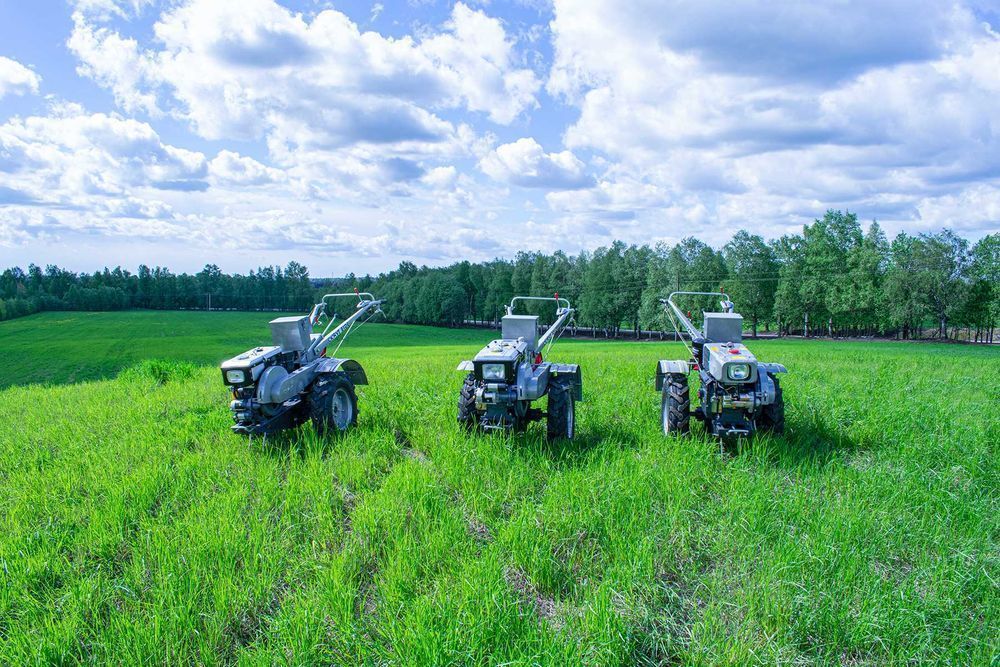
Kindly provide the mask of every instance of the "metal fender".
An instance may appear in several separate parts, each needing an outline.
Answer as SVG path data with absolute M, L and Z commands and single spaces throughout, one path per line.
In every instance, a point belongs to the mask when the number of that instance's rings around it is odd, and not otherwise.
M 356 361 L 352 359 L 346 359 L 328 358 L 319 363 L 316 370 L 317 373 L 342 371 L 348 375 L 354 385 L 367 385 L 368 382 L 366 374 L 362 366 Z
M 473 372 L 474 368 L 473 362 L 469 360 L 462 361 L 457 367 L 456 370 L 460 371 Z
M 784 373 L 788 372 L 785 366 L 781 364 L 777 363 L 764 363 L 758 362 L 758 368 L 763 370 L 770 374 Z
M 549 372 L 554 375 L 559 376 L 567 376 L 571 377 L 573 385 L 573 396 L 575 401 L 583 401 L 582 382 L 582 373 L 579 364 L 569 364 L 551 363 L 549 366 Z
M 673 374 L 682 374 L 687 375 L 690 370 L 689 362 L 680 360 L 660 360 L 657 364 L 655 385 L 656 391 L 662 391 L 665 376 Z

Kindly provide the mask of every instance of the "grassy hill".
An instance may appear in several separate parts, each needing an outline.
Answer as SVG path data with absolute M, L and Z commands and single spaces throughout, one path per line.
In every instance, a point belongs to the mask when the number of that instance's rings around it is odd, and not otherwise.
M 128 312 L 49 312 L 0 323 L 0 347 L 7 358 L 0 372 L 0 387 L 16 384 L 37 383 L 58 384 L 111 377 L 138 361 L 151 358 L 214 365 L 256 345 L 269 344 L 268 321 L 285 313 L 132 311 Z M 494 337 L 489 331 L 383 324 L 374 322 L 365 325 L 364 335 L 350 337 L 342 351 L 374 347 L 408 348 L 415 346 L 438 345 L 477 346 Z
M 660 435 L 652 375 L 656 358 L 683 356 L 680 345 L 560 341 L 551 358 L 582 363 L 586 401 L 578 407 L 578 440 L 548 445 L 542 424 L 521 435 L 466 436 L 453 421 L 461 375 L 452 369 L 490 337 L 490 332 L 371 326 L 347 343 L 373 382 L 360 391 L 360 427 L 342 438 L 321 440 L 307 427 L 285 437 L 251 443 L 234 435 L 216 362 L 267 340 L 266 314 L 190 313 L 47 314 L 0 324 L 0 347 L 5 354 L 0 393 L 0 662 L 272 664 L 685 664 L 942 662 L 989 665 L 1000 657 L 997 448 L 1000 358 L 996 350 L 955 346 L 777 341 L 750 343 L 760 358 L 787 364 L 788 434 L 727 450 L 699 435 L 679 441 Z M 135 364 L 149 358 L 173 360 L 173 364 Z

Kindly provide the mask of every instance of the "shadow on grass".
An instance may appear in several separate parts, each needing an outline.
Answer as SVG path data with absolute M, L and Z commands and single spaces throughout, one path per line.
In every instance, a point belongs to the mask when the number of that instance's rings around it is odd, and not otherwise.
M 456 431 L 463 438 L 488 440 L 496 443 L 497 447 L 508 448 L 522 456 L 533 454 L 546 458 L 556 467 L 562 467 L 584 461 L 587 453 L 607 439 L 608 433 L 603 429 L 596 431 L 590 428 L 583 431 L 578 431 L 572 440 L 563 439 L 549 440 L 547 436 L 545 419 L 528 424 L 523 430 L 510 430 L 468 431 L 456 424 Z
M 317 453 L 324 458 L 342 437 L 336 435 L 321 437 L 312 430 L 312 426 L 308 422 L 300 426 L 261 436 L 244 437 L 250 447 L 266 455 L 277 458 L 284 458 L 293 455 L 303 460 L 311 453 Z
M 836 459 L 841 459 L 862 450 L 862 446 L 839 428 L 814 417 L 801 420 L 787 420 L 785 433 L 781 435 L 767 434 L 758 434 L 750 439 L 744 439 L 723 445 L 725 452 L 732 456 L 750 456 L 761 459 L 773 466 L 785 469 L 824 468 Z

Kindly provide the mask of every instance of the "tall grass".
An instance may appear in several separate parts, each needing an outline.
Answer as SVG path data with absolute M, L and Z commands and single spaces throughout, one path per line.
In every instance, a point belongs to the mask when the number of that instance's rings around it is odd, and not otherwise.
M 49 386 L 12 386 L 0 392 L 0 663 L 409 664 L 720 664 L 776 663 L 874 664 L 916 662 L 991 664 L 999 659 L 997 448 L 1000 358 L 995 351 L 951 346 L 766 342 L 751 345 L 762 359 L 785 362 L 788 434 L 726 449 L 705 438 L 669 439 L 660 435 L 652 374 L 656 358 L 681 356 L 678 345 L 559 342 L 553 357 L 583 364 L 586 402 L 578 406 L 578 440 L 546 444 L 542 424 L 521 435 L 467 437 L 453 421 L 461 374 L 451 370 L 478 345 L 466 338 L 451 346 L 357 345 L 372 384 L 361 391 L 359 428 L 342 438 L 321 440 L 307 427 L 286 437 L 248 443 L 228 432 L 227 396 L 216 368 L 150 361 L 110 379 Z M 42 335 L 16 343 L 44 366 L 46 345 Z M 79 342 L 83 350 L 101 347 L 96 336 Z

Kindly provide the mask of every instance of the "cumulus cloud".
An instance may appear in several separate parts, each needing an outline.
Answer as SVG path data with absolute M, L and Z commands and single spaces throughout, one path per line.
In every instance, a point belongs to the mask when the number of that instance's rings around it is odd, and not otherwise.
M 262 185 L 281 181 L 285 178 L 281 171 L 271 168 L 253 159 L 228 150 L 222 150 L 215 158 L 208 163 L 208 169 L 212 179 L 219 183 L 230 185 Z
M 156 94 L 150 90 L 150 82 L 157 79 L 155 61 L 150 54 L 141 51 L 135 39 L 125 38 L 105 27 L 99 27 L 90 23 L 90 15 L 78 10 L 73 17 L 75 27 L 67 43 L 68 48 L 76 55 L 80 62 L 76 71 L 82 76 L 89 77 L 112 92 L 118 105 L 124 110 L 131 113 L 142 111 L 156 116 L 160 115 Z
M 931 2 L 915 14 L 910 3 L 814 3 L 791 8 L 765 3 L 654 3 L 623 4 L 604 0 L 580 3 L 557 0 L 552 27 L 556 57 L 547 82 L 548 91 L 581 109 L 564 136 L 567 148 L 598 151 L 610 160 L 600 186 L 589 198 L 549 197 L 559 211 L 588 199 L 599 205 L 643 197 L 608 198 L 609 183 L 631 189 L 655 188 L 672 207 L 709 213 L 686 218 L 770 225 L 769 231 L 812 217 L 829 206 L 847 206 L 864 214 L 885 214 L 897 229 L 918 218 L 927 198 L 936 199 L 967 183 L 1000 178 L 1000 109 L 995 102 L 1000 84 L 1000 38 L 966 7 L 950 2 Z M 754 215 L 733 215 L 740 209 Z
M 440 24 L 407 27 L 379 3 L 360 14 L 362 26 L 335 8 L 299 13 L 280 0 L 170 0 L 70 0 L 73 29 L 66 42 L 82 74 L 113 95 L 116 113 L 93 114 L 69 103 L 54 103 L 48 114 L 0 119 L 0 244 L 29 244 L 70 232 L 100 238 L 174 239 L 201 247 L 243 248 L 255 258 L 265 251 L 365 257 L 410 256 L 433 261 L 507 254 L 525 248 L 580 250 L 617 238 L 637 242 L 671 241 L 693 234 L 720 245 L 740 226 L 772 236 L 795 230 L 830 206 L 878 218 L 890 232 L 955 227 L 974 237 L 1000 225 L 1000 38 L 987 22 L 993 14 L 962 0 L 930 0 L 914 12 L 911 2 L 843 0 L 790 6 L 764 2 L 560 0 L 540 8 L 537 26 L 501 3 L 456 2 Z M 38 74 L 19 63 L 0 57 L 0 96 L 38 92 Z M 375 23 L 392 28 L 392 36 L 363 26 Z M 490 233 L 500 223 L 510 234 Z
M 0 100 L 7 95 L 37 94 L 41 79 L 35 72 L 16 61 L 6 57 L 0 56 Z
M 540 145 L 532 138 L 523 138 L 512 143 L 501 145 L 487 155 L 480 163 L 480 168 L 494 179 L 519 186 L 560 190 L 577 189 L 587 187 L 594 183 L 594 179 L 585 172 L 583 163 L 569 150 L 556 153 L 545 153 Z
M 87 13 L 79 12 L 69 46 L 82 62 L 81 71 L 115 92 L 120 99 L 149 107 L 149 101 L 163 95 L 175 114 L 190 121 L 200 134 L 208 138 L 254 138 L 281 131 L 282 126 L 301 124 L 313 127 L 314 140 L 334 145 L 357 142 L 441 141 L 450 133 L 450 125 L 432 115 L 431 108 L 460 108 L 483 113 L 497 123 L 508 123 L 536 103 L 534 95 L 540 84 L 531 70 L 517 67 L 512 44 L 499 21 L 458 2 L 442 30 L 422 39 L 385 37 L 375 32 L 362 32 L 346 15 L 328 8 L 309 20 L 270 0 L 249 0 L 240 4 L 189 0 L 163 14 L 153 28 L 160 48 L 141 50 L 134 41 L 93 22 Z
M 48 206 L 87 207 L 104 198 L 125 198 L 135 188 L 171 191 L 197 191 L 207 189 L 207 164 L 203 154 L 165 144 L 148 124 L 119 116 L 98 113 L 88 114 L 74 104 L 58 108 L 53 116 L 13 118 L 0 126 L 0 171 L 8 188 L 24 193 L 34 204 Z
M 390 198 L 420 196 L 430 170 L 479 150 L 482 139 L 469 123 L 444 119 L 442 113 L 462 113 L 475 122 L 511 123 L 537 104 L 535 94 L 542 85 L 531 69 L 520 66 L 514 40 L 506 35 L 502 21 L 458 2 L 445 23 L 436 29 L 396 38 L 362 30 L 344 14 L 329 8 L 307 18 L 272 0 L 248 0 L 238 4 L 208 0 L 187 0 L 168 6 L 152 27 L 155 39 L 143 44 L 112 29 L 99 13 L 77 10 L 69 46 L 80 61 L 79 72 L 112 91 L 121 108 L 131 113 L 166 114 L 187 122 L 200 137 L 219 141 L 238 140 L 264 143 L 272 167 L 280 170 L 294 196 L 323 202 L 342 198 L 364 206 L 385 206 Z M 249 185 L 276 178 L 274 174 L 222 154 L 213 165 L 214 182 L 237 185 L 243 177 Z
M 449 260 L 480 252 L 485 241 L 476 234 L 476 213 L 490 188 L 479 191 L 453 165 L 427 168 L 417 159 L 383 158 L 374 153 L 347 163 L 322 162 L 329 172 L 321 172 L 316 164 L 298 165 L 289 173 L 228 149 L 209 160 L 202 153 L 167 144 L 149 124 L 115 114 L 88 113 L 76 104 L 53 106 L 48 116 L 13 117 L 0 125 L 0 247 L 101 240 L 110 242 L 182 244 L 190 248 L 222 248 L 245 251 L 293 251 L 323 256 L 346 254 L 359 257 L 411 254 Z M 358 206 L 346 198 L 347 183 L 366 188 L 377 181 L 384 190 L 400 189 L 398 204 L 388 197 Z

